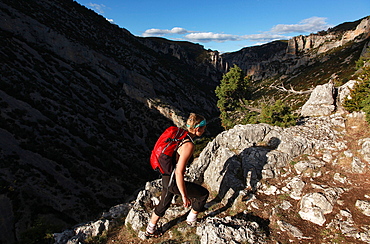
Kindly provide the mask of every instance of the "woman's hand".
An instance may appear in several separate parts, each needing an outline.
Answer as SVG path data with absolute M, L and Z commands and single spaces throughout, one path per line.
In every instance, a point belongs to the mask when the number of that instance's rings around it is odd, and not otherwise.
M 191 206 L 191 202 L 189 198 L 186 196 L 182 195 L 183 206 L 186 208 L 190 207 Z

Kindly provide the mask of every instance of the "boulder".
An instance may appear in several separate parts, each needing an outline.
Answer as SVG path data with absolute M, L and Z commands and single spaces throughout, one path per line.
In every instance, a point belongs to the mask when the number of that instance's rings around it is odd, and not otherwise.
M 334 112 L 335 108 L 334 89 L 334 85 L 331 81 L 329 83 L 322 85 L 317 86 L 313 91 L 309 99 L 303 106 L 301 110 L 301 115 L 304 116 L 318 116 L 329 115 Z
M 206 244 L 210 243 L 217 244 L 227 244 L 234 243 L 232 244 L 243 243 L 252 243 L 250 244 L 266 243 L 266 235 L 262 229 L 257 222 L 248 221 L 242 218 L 232 217 L 228 216 L 224 218 L 219 218 L 215 217 L 207 218 L 201 225 L 197 227 L 196 234 L 201 237 L 200 242 L 202 244 Z
M 102 220 L 92 221 L 75 227 L 71 230 L 66 230 L 61 233 L 54 233 L 54 236 L 55 244 L 65 244 L 65 243 L 69 244 L 76 243 L 76 244 L 83 243 L 87 238 L 97 236 L 102 234 L 103 232 L 108 231 L 109 225 L 109 220 L 105 219 L 106 220 Z

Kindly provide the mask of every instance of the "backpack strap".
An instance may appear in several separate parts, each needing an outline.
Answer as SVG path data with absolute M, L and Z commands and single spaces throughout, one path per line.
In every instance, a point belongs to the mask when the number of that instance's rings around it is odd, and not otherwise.
M 195 144 L 193 140 L 188 133 L 187 137 L 191 140 L 186 140 L 186 137 L 181 141 L 176 149 L 176 150 L 185 143 L 188 142 L 193 142 L 191 143 Z
M 168 188 L 172 185 L 174 178 L 176 168 L 177 164 L 177 161 L 176 164 L 175 163 L 174 168 L 171 174 L 168 186 Z M 185 141 L 186 138 L 184 138 L 176 149 L 176 152 L 178 148 L 187 142 L 192 142 L 194 145 L 194 142 L 192 138 L 188 135 L 186 136 L 191 140 L 187 140 Z M 173 158 L 176 160 L 176 157 Z M 166 195 L 167 197 L 167 192 Z

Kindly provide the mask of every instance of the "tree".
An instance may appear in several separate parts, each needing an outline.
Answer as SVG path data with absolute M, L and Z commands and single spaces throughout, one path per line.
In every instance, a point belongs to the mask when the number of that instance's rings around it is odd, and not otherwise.
M 231 118 L 234 113 L 239 110 L 245 105 L 249 95 L 249 90 L 248 88 L 250 81 L 249 77 L 246 77 L 243 71 L 236 64 L 229 72 L 225 74 L 216 89 L 216 95 L 218 98 L 217 106 L 219 107 L 221 113 L 220 117 L 223 125 L 226 129 L 230 128 L 233 124 Z

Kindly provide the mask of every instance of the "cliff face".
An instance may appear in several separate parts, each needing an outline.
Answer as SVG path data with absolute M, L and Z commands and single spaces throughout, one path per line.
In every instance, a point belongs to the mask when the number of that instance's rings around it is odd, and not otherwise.
M 342 30 L 339 25 L 338 27 L 321 32 L 318 34 L 312 34 L 308 36 L 299 36 L 291 38 L 289 41 L 286 53 L 288 54 L 295 55 L 303 54 L 304 53 L 311 54 L 311 56 L 317 56 L 330 50 L 339 47 L 343 46 L 348 43 L 352 41 L 356 42 L 360 42 L 368 38 L 370 34 L 370 18 L 365 18 L 360 21 L 353 22 L 352 28 L 348 29 L 345 26 L 345 24 L 342 24 L 343 28 Z
M 290 93 L 283 89 L 276 89 L 276 87 L 282 87 L 289 86 L 297 90 L 306 90 L 315 86 L 326 83 L 331 79 L 341 84 L 345 83 L 355 71 L 355 63 L 363 52 L 369 47 L 370 35 L 370 16 L 357 21 L 343 24 L 328 30 L 306 36 L 299 36 L 291 38 L 288 42 L 278 41 L 255 47 L 249 47 L 233 53 L 227 53 L 222 55 L 223 62 L 226 63 L 227 67 L 231 67 L 235 64 L 242 68 L 251 78 L 254 82 L 252 86 L 254 89 L 254 99 L 258 99 L 267 94 L 271 96 L 275 96 L 275 99 L 282 99 L 296 108 L 308 97 L 304 95 L 299 97 L 297 94 Z

